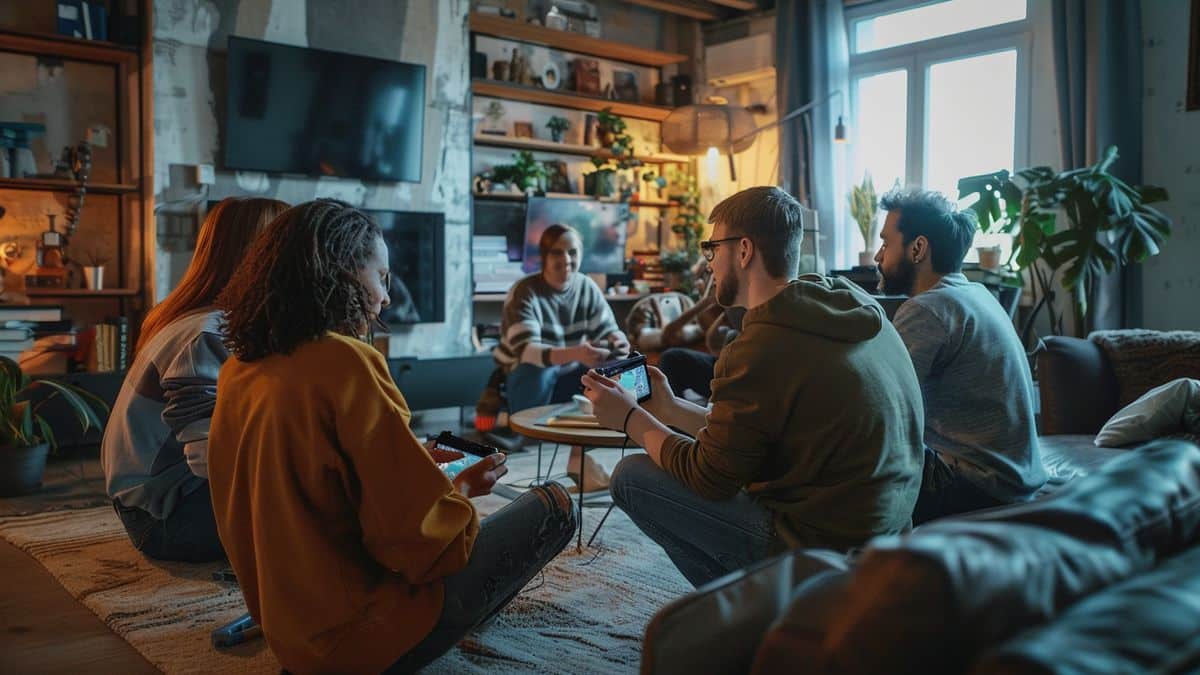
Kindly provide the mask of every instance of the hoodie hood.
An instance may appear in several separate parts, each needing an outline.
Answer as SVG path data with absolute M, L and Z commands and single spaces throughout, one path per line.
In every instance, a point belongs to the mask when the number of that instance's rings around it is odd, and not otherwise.
M 832 340 L 855 343 L 870 340 L 881 331 L 885 318 L 882 307 L 865 291 L 858 286 L 842 278 L 833 278 L 814 275 L 807 275 L 791 282 L 765 303 L 747 311 L 743 328 L 748 330 L 753 324 L 770 324 Z

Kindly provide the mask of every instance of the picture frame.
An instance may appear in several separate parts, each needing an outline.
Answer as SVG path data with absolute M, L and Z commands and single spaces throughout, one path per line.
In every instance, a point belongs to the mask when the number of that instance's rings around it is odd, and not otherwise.
M 521 138 L 534 138 L 533 122 L 521 121 L 517 121 L 513 123 L 513 129 L 514 137 Z
M 1188 61 L 1185 107 L 1187 111 L 1200 110 L 1200 0 L 1192 0 L 1190 9 L 1189 26 Z
M 574 89 L 577 93 L 592 95 L 599 95 L 601 91 L 599 63 L 593 59 L 578 58 L 571 61 L 573 83 Z
M 614 98 L 621 101 L 638 102 L 640 99 L 637 83 L 636 75 L 633 71 L 613 70 L 613 88 Z
M 547 180 L 546 181 L 546 188 L 548 192 L 566 193 L 573 193 L 568 175 L 566 162 L 561 160 L 546 160 L 542 162 L 546 169 Z

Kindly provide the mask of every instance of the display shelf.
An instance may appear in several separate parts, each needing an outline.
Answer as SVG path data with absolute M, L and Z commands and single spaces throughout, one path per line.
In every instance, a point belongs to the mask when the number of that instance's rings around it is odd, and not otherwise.
M 546 140 L 484 134 L 475 136 L 475 145 L 544 152 L 548 152 L 589 157 L 600 156 L 610 159 L 614 157 L 611 151 L 593 146 L 550 141 Z M 691 160 L 689 156 L 667 153 L 657 153 L 649 155 L 638 155 L 634 158 L 648 164 L 685 163 Z
M 0 178 L 0 189 L 40 190 L 62 192 L 75 192 L 80 184 L 74 180 L 46 178 Z M 137 192 L 139 188 L 135 185 L 96 183 L 89 182 L 86 186 L 87 193 L 98 194 L 127 194 Z
M 656 67 L 685 62 L 688 57 L 682 54 L 659 51 L 602 39 L 579 33 L 557 30 L 508 18 L 472 13 L 470 17 L 470 30 L 483 35 L 541 45 L 552 48 L 640 65 Z
M 472 81 L 472 90 L 475 95 L 561 107 L 594 112 L 610 109 L 612 113 L 620 116 L 662 122 L 673 110 L 667 107 L 615 100 L 569 92 L 539 88 L 475 77 Z

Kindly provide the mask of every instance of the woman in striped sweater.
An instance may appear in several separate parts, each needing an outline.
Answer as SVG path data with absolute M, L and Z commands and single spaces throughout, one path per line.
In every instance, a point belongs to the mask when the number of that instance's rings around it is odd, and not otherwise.
M 510 291 L 503 309 L 500 344 L 494 351 L 495 358 L 506 373 L 506 391 L 510 413 L 546 404 L 566 401 L 579 392 L 580 378 L 587 370 L 613 358 L 627 354 L 630 349 L 629 341 L 619 328 L 603 293 L 594 281 L 578 271 L 584 252 L 581 238 L 575 229 L 556 223 L 546 229 L 538 240 L 543 269 L 518 281 Z M 608 478 L 602 467 L 589 458 L 585 466 L 587 487 L 597 489 L 607 488 Z M 567 472 L 579 483 L 581 451 L 573 447 Z

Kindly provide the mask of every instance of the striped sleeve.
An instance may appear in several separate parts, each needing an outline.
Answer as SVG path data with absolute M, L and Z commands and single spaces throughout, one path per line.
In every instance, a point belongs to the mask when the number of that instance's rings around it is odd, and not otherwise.
M 512 288 L 503 308 L 501 341 L 494 353 L 497 362 L 508 371 L 520 363 L 532 363 L 543 367 L 548 366 L 549 349 L 540 340 L 543 329 L 538 296 L 525 284 L 517 284 Z
M 620 331 L 611 308 L 598 285 L 590 277 L 583 277 L 586 281 L 584 288 L 585 296 L 581 304 L 584 308 L 583 314 L 586 318 L 588 339 L 593 340 L 599 340 L 614 332 Z

